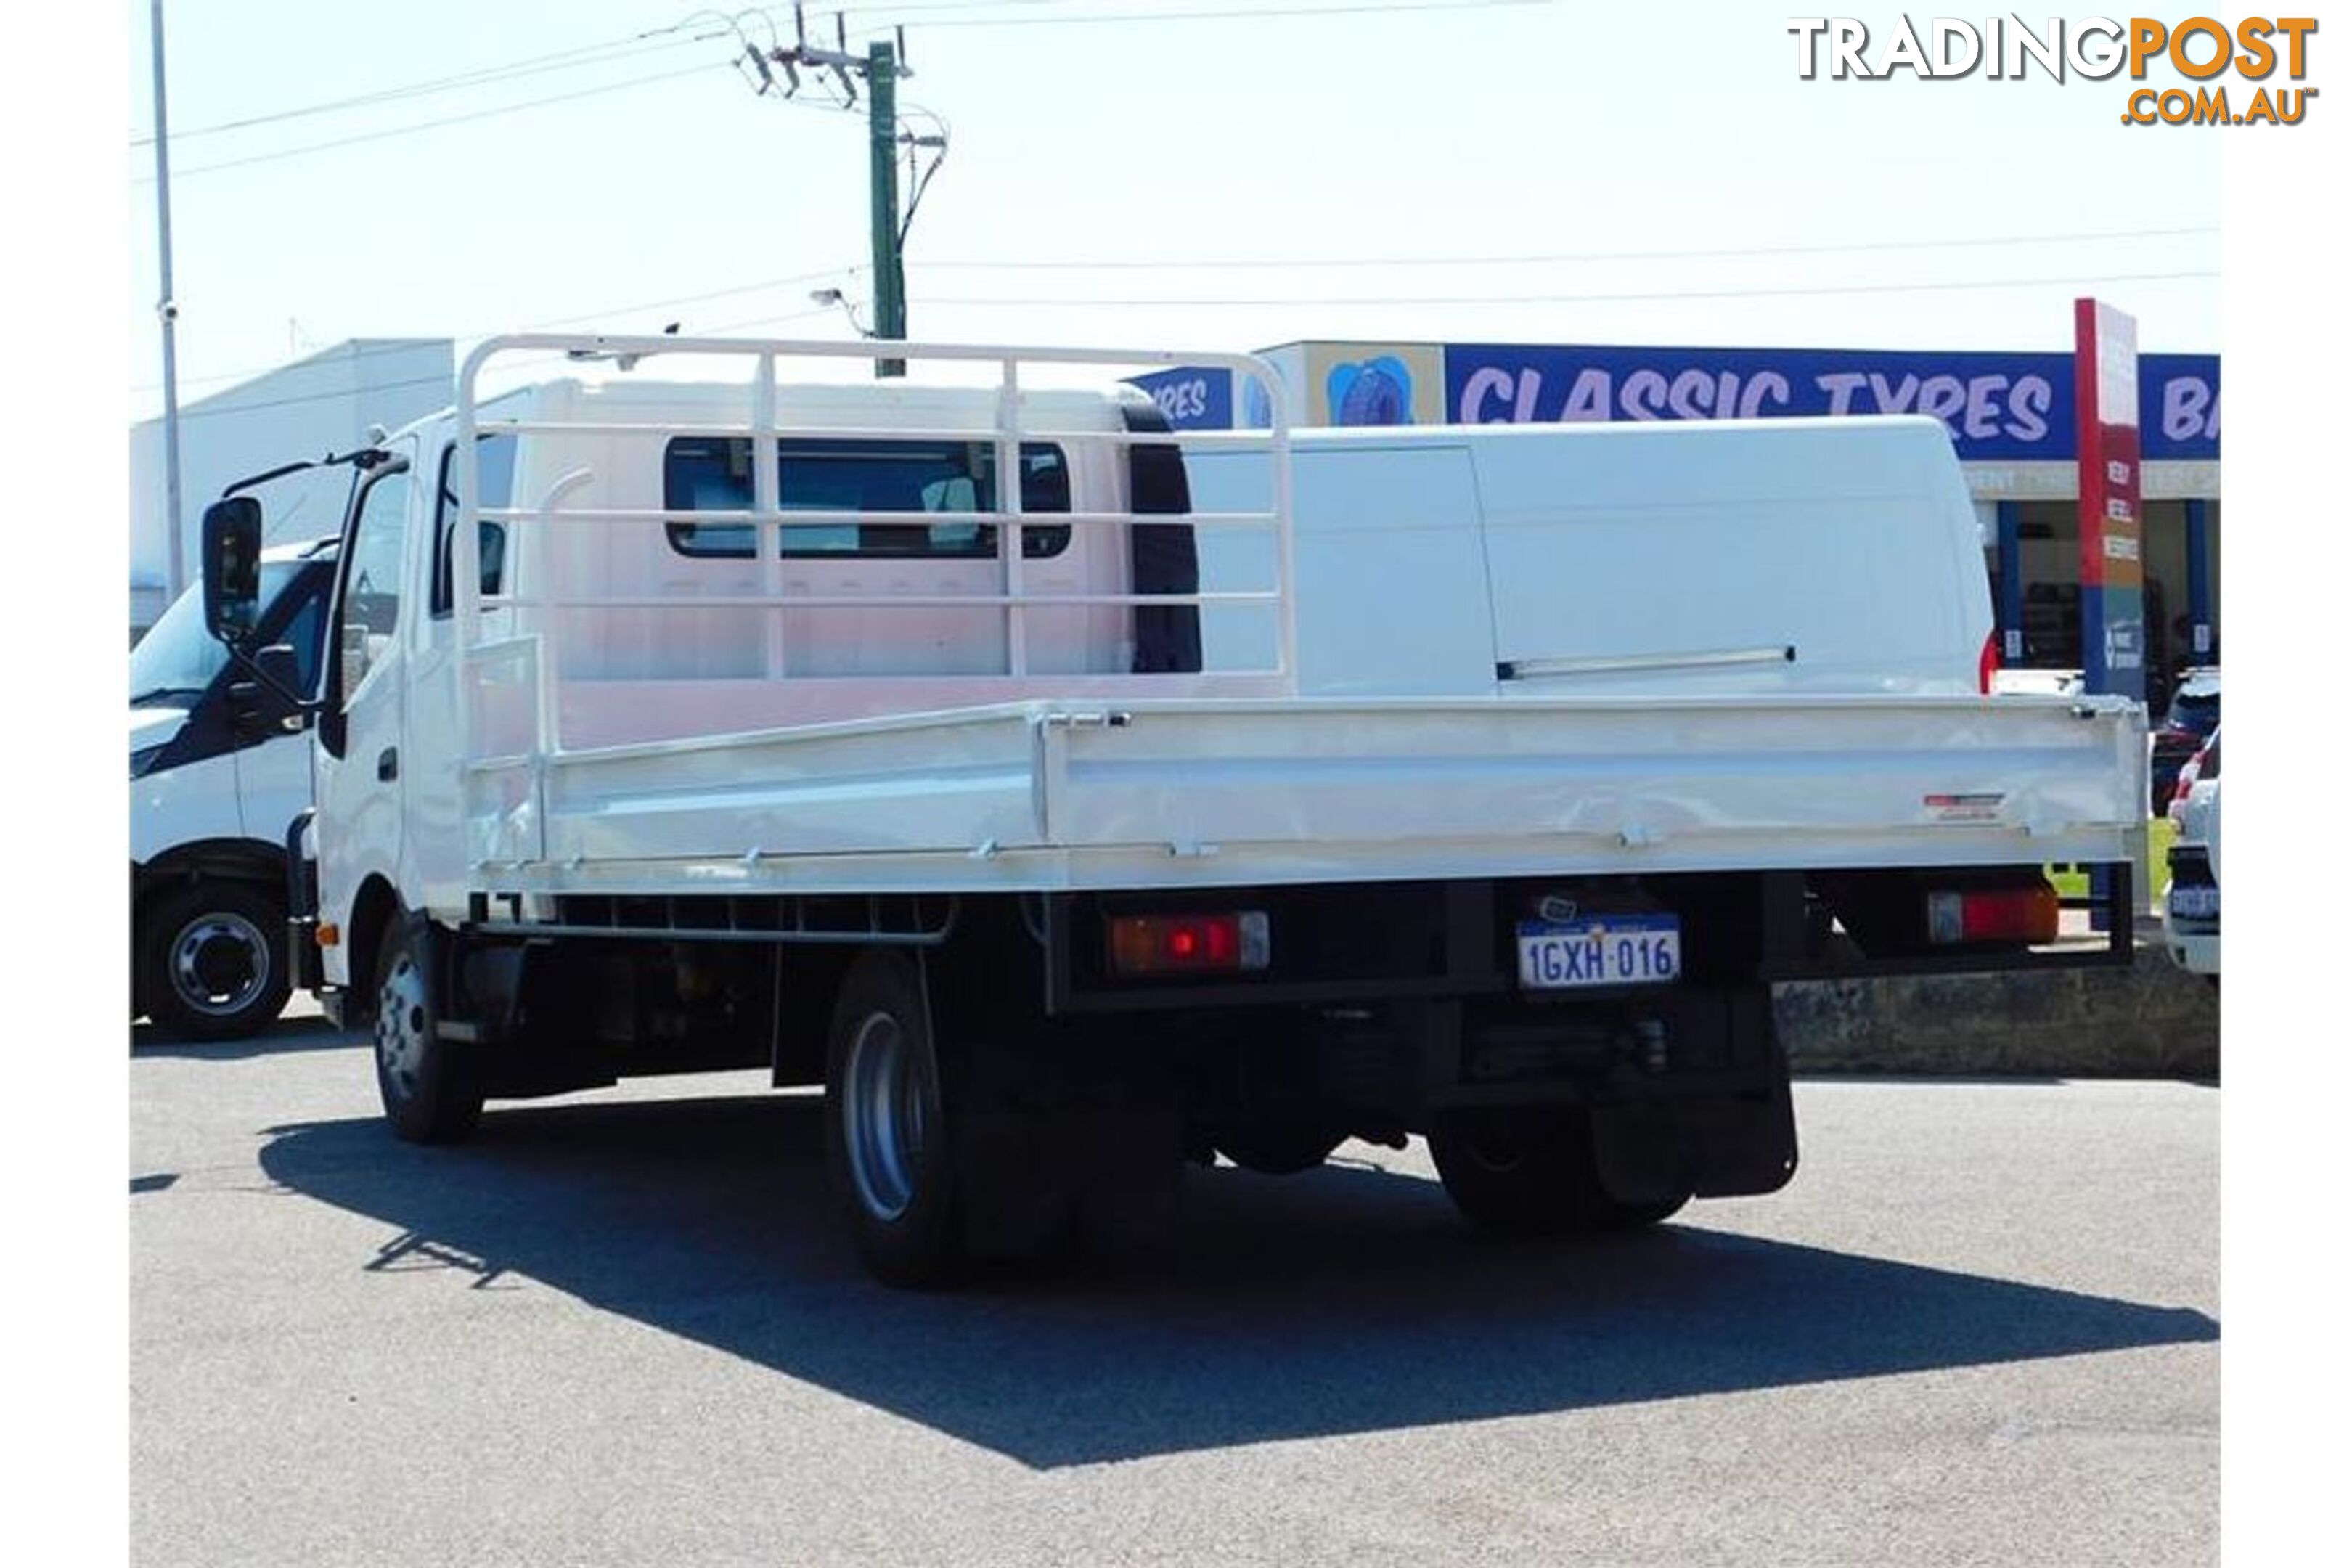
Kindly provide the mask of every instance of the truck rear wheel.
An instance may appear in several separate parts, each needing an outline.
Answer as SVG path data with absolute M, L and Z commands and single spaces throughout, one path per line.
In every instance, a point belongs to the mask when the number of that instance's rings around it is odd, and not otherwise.
M 1578 1110 L 1514 1109 L 1450 1114 L 1433 1126 L 1427 1140 L 1444 1188 L 1459 1210 L 1475 1224 L 1496 1234 L 1524 1236 L 1635 1230 L 1663 1222 L 1685 1205 L 1687 1194 L 1644 1204 L 1628 1204 L 1610 1197 L 1595 1173 L 1589 1118 Z
M 210 878 L 161 894 L 142 923 L 139 956 L 139 1004 L 159 1027 L 183 1038 L 207 1041 L 244 1038 L 260 1031 L 280 1014 L 291 991 L 283 954 L 287 918 L 282 901 L 257 884 Z
M 1302 1122 L 1244 1123 L 1218 1129 L 1211 1135 L 1213 1147 L 1240 1169 L 1262 1174 L 1279 1175 L 1297 1173 L 1320 1167 L 1343 1140 L 1342 1136 L 1317 1124 Z
M 919 974 L 908 960 L 895 952 L 875 951 L 859 957 L 842 981 L 828 1037 L 824 1127 L 828 1172 L 860 1257 L 874 1275 L 893 1285 L 917 1289 L 948 1282 L 963 1261 L 962 1233 L 949 1109 L 950 1104 Z
M 455 1142 L 471 1135 L 478 1124 L 485 1100 L 470 1063 L 438 1033 L 439 1004 L 432 969 L 422 961 L 404 918 L 397 915 L 387 925 L 377 958 L 373 1033 L 376 1076 L 387 1121 L 401 1140 L 422 1143 Z

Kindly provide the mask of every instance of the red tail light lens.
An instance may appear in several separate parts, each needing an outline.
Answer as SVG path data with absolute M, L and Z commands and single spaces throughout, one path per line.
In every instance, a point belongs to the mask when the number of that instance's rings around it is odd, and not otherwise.
M 1253 972 L 1266 969 L 1270 960 L 1270 923 L 1265 912 L 1253 910 L 1217 914 L 1121 916 L 1108 921 L 1109 954 L 1111 971 L 1121 975 Z
M 2055 941 L 2059 923 L 2059 900 L 2055 890 L 2045 882 L 2036 886 L 2010 889 L 1930 891 L 1927 898 L 1927 928 L 1930 942 L 1942 945 L 2000 942 L 2035 944 Z
M 1980 650 L 1978 674 L 1980 694 L 1990 695 L 1993 689 L 1995 674 L 2000 667 L 2000 633 L 1997 629 L 1989 633 Z

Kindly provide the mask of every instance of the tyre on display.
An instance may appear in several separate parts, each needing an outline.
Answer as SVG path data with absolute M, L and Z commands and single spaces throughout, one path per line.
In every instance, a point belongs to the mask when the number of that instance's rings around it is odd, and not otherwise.
M 1589 1118 L 1577 1110 L 1514 1109 L 1449 1114 L 1430 1129 L 1428 1142 L 1444 1188 L 1463 1215 L 1483 1228 L 1503 1235 L 1535 1236 L 1595 1231 L 1632 1231 L 1657 1224 L 1682 1209 L 1688 1196 L 1632 1205 L 1609 1196 L 1594 1169 Z
M 282 900 L 257 884 L 210 879 L 160 894 L 142 923 L 139 956 L 139 1005 L 161 1029 L 184 1038 L 209 1041 L 242 1038 L 260 1031 L 280 1014 L 291 991 L 283 952 L 287 918 Z
M 468 1136 L 478 1123 L 484 1098 L 462 1049 L 438 1037 L 438 998 L 431 968 L 419 961 L 418 943 L 412 941 L 405 919 L 396 914 L 387 924 L 378 952 L 373 1027 L 376 1077 L 387 1122 L 403 1141 L 423 1143 L 456 1142 Z
M 962 1231 L 945 1085 L 919 972 L 904 955 L 886 950 L 867 952 L 853 964 L 842 981 L 829 1030 L 824 1121 L 828 1173 L 859 1256 L 874 1275 L 895 1286 L 919 1288 L 947 1283 L 963 1262 Z

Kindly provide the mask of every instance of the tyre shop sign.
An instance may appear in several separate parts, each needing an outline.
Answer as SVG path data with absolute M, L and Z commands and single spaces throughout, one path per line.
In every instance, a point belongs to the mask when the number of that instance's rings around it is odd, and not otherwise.
M 1448 416 L 1461 424 L 1736 418 L 1905 414 L 1931 416 L 1947 425 L 1961 460 L 2069 460 L 2074 457 L 2074 390 L 2072 356 L 2065 354 L 1483 345 L 1456 343 L 1444 349 Z M 2141 355 L 2138 378 L 2142 456 L 2151 461 L 2218 458 L 2220 432 L 2219 358 L 2214 355 Z

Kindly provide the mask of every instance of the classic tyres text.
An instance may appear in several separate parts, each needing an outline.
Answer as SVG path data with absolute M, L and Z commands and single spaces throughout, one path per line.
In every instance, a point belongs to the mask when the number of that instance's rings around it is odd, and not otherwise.
M 476 1073 L 459 1047 L 438 1037 L 439 1005 L 432 967 L 425 961 L 430 936 L 413 936 L 404 917 L 388 921 L 377 957 L 373 1034 L 376 1075 L 387 1121 L 400 1139 L 419 1143 L 453 1142 L 467 1137 L 478 1123 L 484 1099 Z
M 859 957 L 844 977 L 829 1030 L 824 1121 L 828 1173 L 860 1257 L 875 1274 L 890 1284 L 917 1289 L 946 1283 L 953 1278 L 964 1257 L 949 1095 L 919 973 L 913 963 L 898 952 L 871 951 Z

